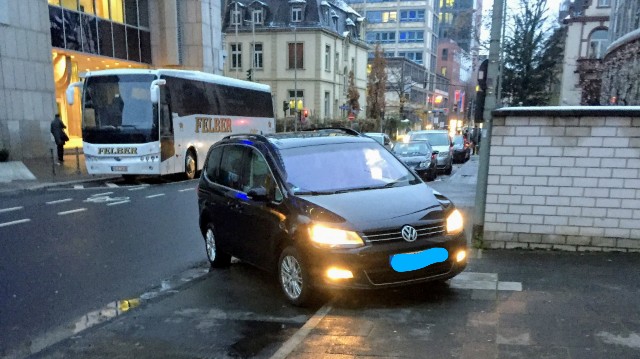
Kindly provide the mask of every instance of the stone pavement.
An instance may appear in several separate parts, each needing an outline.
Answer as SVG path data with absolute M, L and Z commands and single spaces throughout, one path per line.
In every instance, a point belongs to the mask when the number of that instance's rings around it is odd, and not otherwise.
M 212 271 L 158 299 L 144 302 L 139 307 L 112 320 L 79 333 L 37 354 L 35 358 L 249 358 L 291 359 L 472 358 L 554 358 L 563 359 L 640 358 L 640 281 L 640 253 L 587 253 L 539 251 L 493 250 L 481 252 L 473 258 L 463 276 L 454 278 L 449 284 L 431 284 L 393 290 L 339 293 L 313 315 L 307 311 L 285 305 L 270 277 L 239 263 L 224 271 Z
M 84 155 L 81 149 L 65 149 L 64 165 L 57 165 L 52 157 L 27 159 L 19 161 L 0 162 L 0 194 L 12 193 L 21 190 L 30 190 L 43 188 L 65 184 L 70 184 L 103 179 L 114 178 L 113 176 L 101 176 L 88 174 L 86 169 Z

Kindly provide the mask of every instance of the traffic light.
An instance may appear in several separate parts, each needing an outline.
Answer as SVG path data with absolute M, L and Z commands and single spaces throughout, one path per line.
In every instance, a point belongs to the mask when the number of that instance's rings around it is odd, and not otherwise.
M 250 70 L 247 70 L 247 78 L 245 78 L 249 81 L 252 81 L 252 69 L 248 69 Z
M 308 109 L 304 109 L 303 112 L 303 117 L 306 119 L 307 118 L 309 113 L 308 114 Z
M 283 101 L 283 111 L 286 112 L 290 107 L 289 102 L 287 101 Z

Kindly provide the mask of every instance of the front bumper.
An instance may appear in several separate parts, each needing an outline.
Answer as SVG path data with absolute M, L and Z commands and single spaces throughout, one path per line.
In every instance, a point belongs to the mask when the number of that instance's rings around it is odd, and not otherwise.
M 437 280 L 445 280 L 453 277 L 463 271 L 467 264 L 467 258 L 459 262 L 455 259 L 457 254 L 461 250 L 468 252 L 464 232 L 453 236 L 440 236 L 431 238 L 427 240 L 418 240 L 412 243 L 404 242 L 367 244 L 362 248 L 340 250 L 316 248 L 306 248 L 306 261 L 310 266 L 310 270 L 315 286 L 329 288 L 364 289 L 387 288 Z M 391 259 L 392 255 L 421 252 L 433 248 L 445 248 L 448 253 L 448 258 L 443 262 L 435 263 L 419 269 L 405 272 L 398 272 L 391 267 Z M 353 273 L 353 278 L 332 280 L 326 276 L 327 270 L 332 267 L 349 270 Z

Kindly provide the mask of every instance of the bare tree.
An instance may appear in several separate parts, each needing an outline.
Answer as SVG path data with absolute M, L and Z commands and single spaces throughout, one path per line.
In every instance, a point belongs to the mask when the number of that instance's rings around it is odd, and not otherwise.
M 383 55 L 383 51 L 379 45 L 376 45 L 373 59 L 368 77 L 367 96 L 367 117 L 375 120 L 377 129 L 382 127 L 382 116 L 385 110 L 385 97 L 387 81 L 386 65 L 386 61 Z
M 349 73 L 349 84 L 347 96 L 347 101 L 350 107 L 350 111 L 357 114 L 360 110 L 359 100 L 360 94 L 357 89 L 355 84 L 355 80 L 353 71 L 351 70 Z

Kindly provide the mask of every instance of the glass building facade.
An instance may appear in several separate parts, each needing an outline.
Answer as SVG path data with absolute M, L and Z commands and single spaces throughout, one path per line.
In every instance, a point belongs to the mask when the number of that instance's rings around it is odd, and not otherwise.
M 51 43 L 53 47 L 63 49 L 142 63 L 151 64 L 151 40 L 149 28 L 148 0 L 49 0 L 49 15 L 51 30 Z

